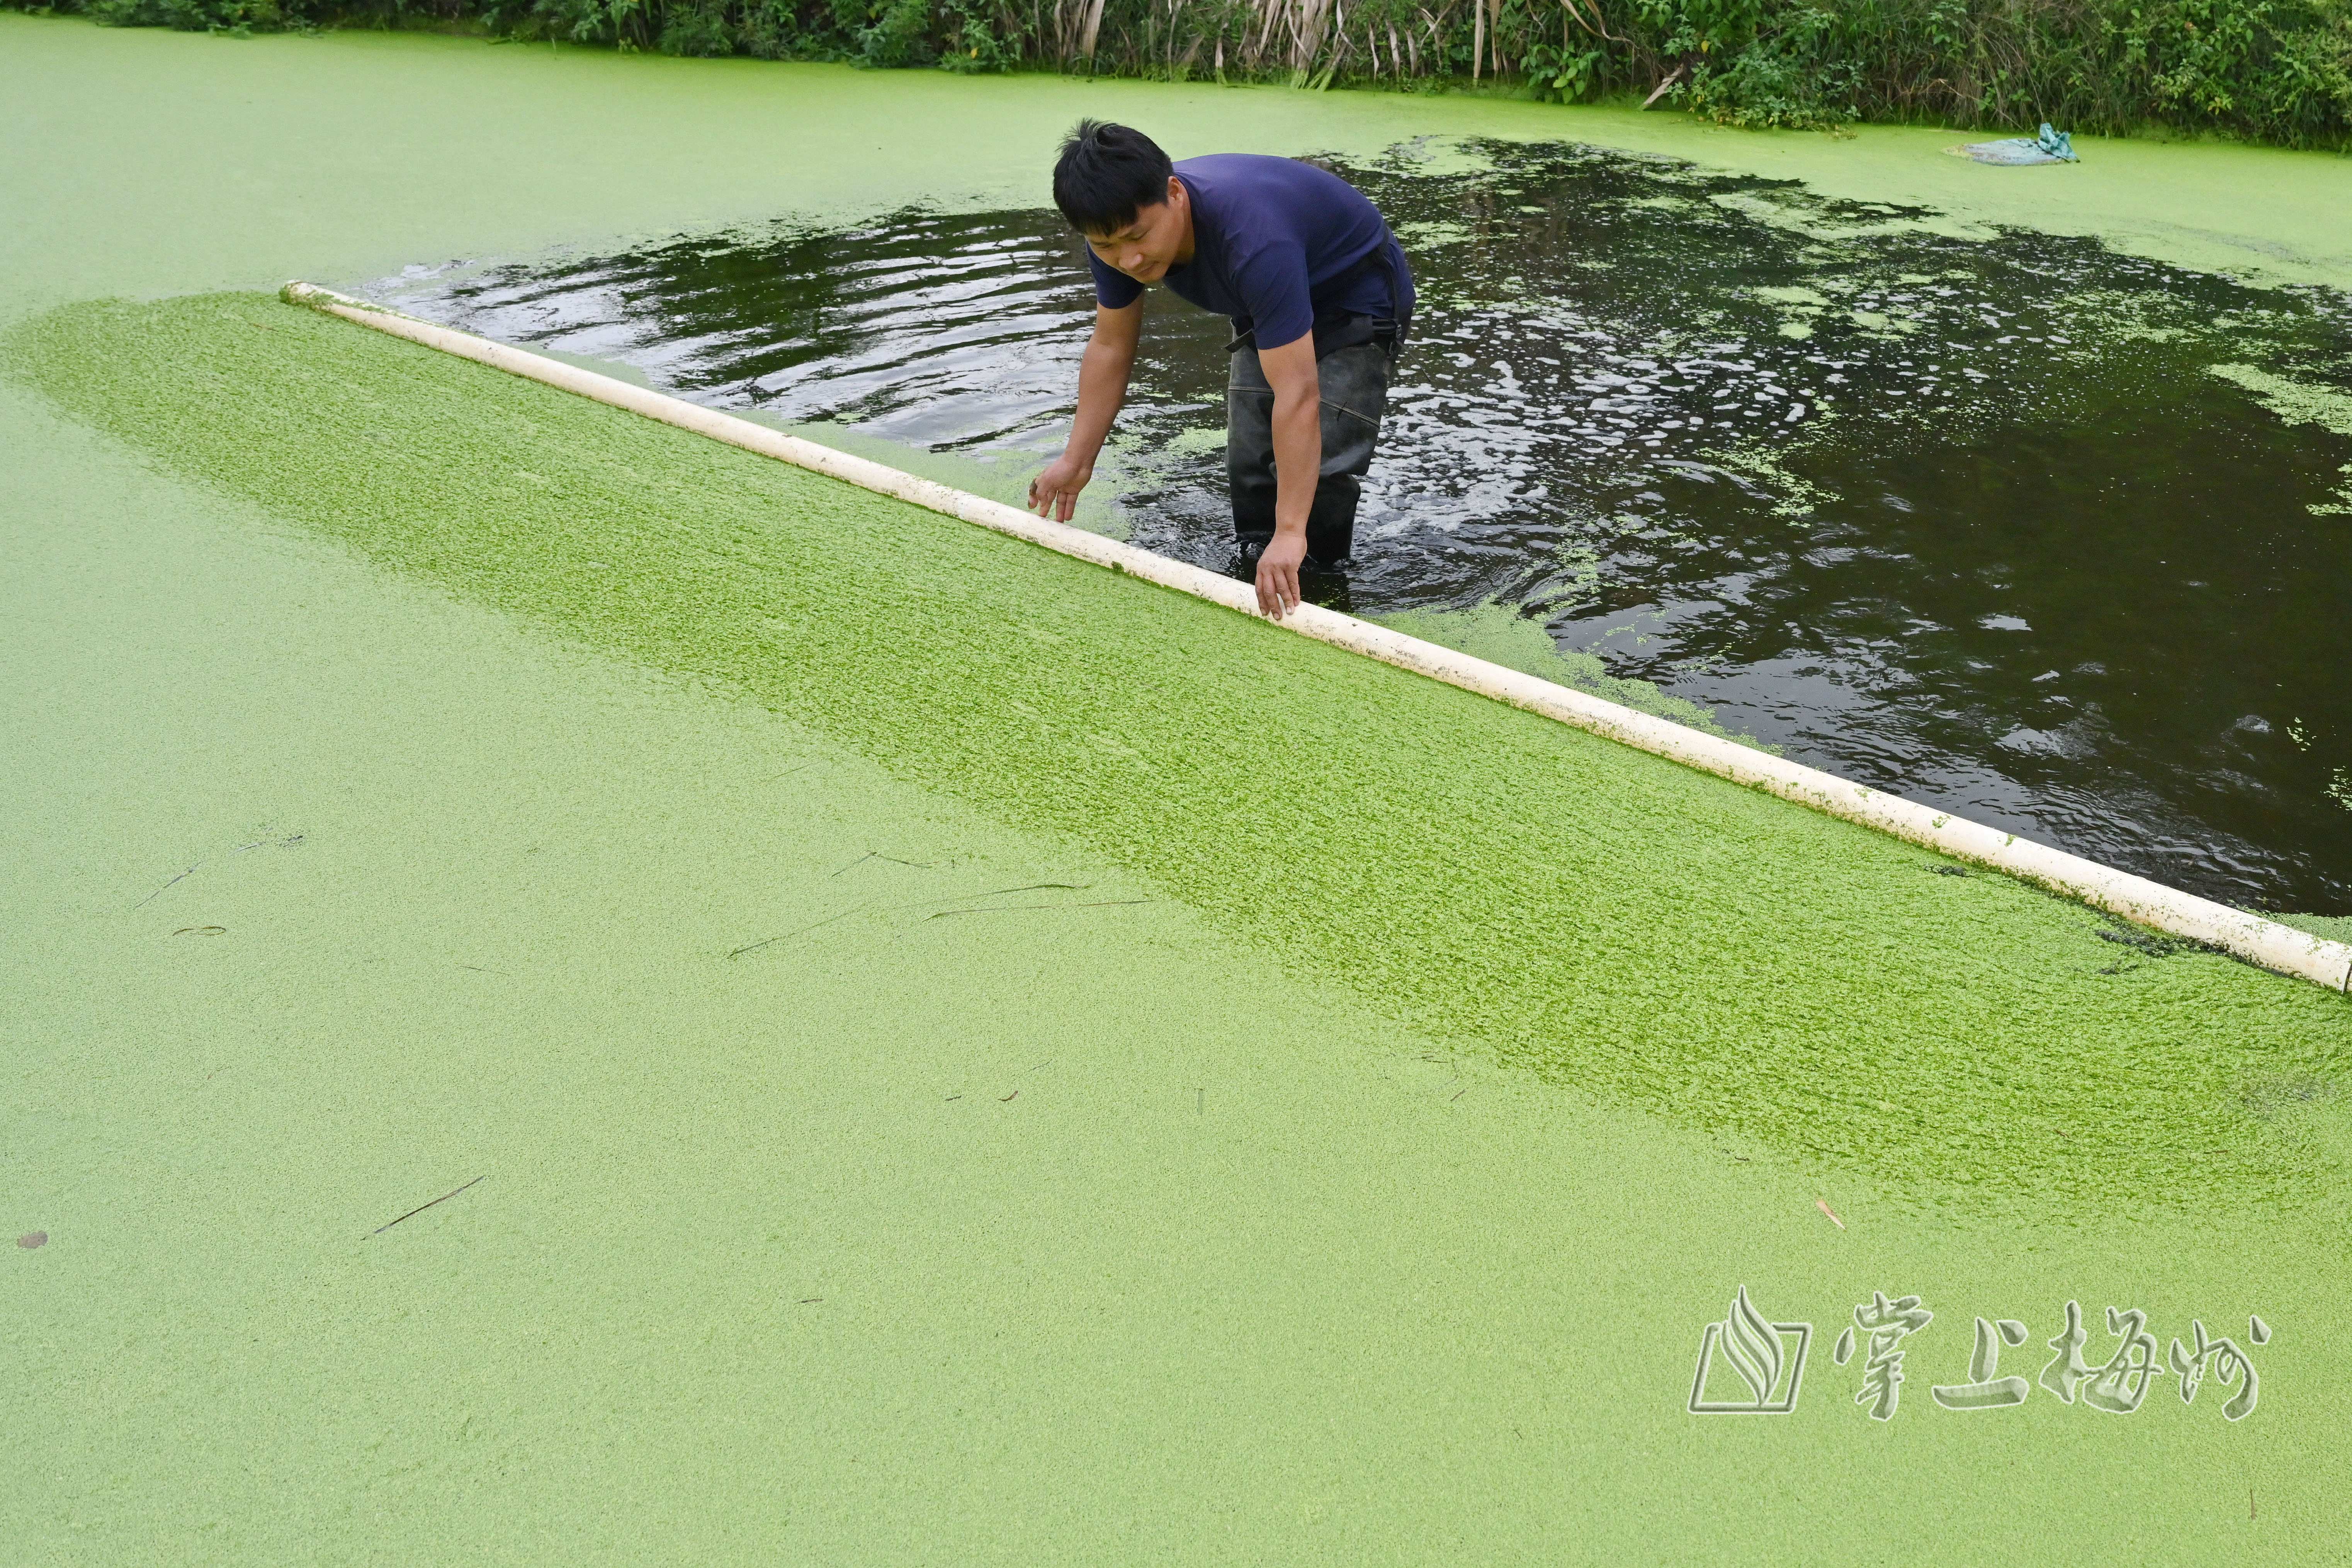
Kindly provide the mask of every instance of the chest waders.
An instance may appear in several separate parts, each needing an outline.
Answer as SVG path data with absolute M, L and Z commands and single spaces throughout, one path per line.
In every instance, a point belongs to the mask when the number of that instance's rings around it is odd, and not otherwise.
M 1393 318 L 1346 312 L 1317 319 L 1312 329 L 1319 385 L 1321 462 L 1307 527 L 1309 564 L 1320 567 L 1337 566 L 1350 555 L 1362 477 L 1372 459 L 1390 379 L 1412 321 L 1402 251 L 1391 233 L 1378 256 L 1389 275 Z M 1276 483 L 1272 429 L 1274 393 L 1263 371 L 1253 332 L 1241 332 L 1226 346 L 1230 358 L 1226 456 L 1234 531 L 1244 565 L 1250 566 L 1274 534 Z

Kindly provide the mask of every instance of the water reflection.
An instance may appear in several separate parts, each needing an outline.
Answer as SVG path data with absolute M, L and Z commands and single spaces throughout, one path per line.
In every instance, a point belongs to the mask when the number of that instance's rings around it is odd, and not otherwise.
M 1409 152 L 1349 174 L 1391 215 L 1424 282 L 1419 337 L 1397 380 L 1344 591 L 1359 614 L 1512 604 L 1621 676 L 1644 679 L 1804 761 L 2217 897 L 2266 908 L 2352 912 L 2352 300 L 2326 290 L 2260 291 L 2046 235 L 1958 233 L 1924 212 L 1818 201 L 1791 187 L 1572 147 L 1495 147 L 1481 174 L 1423 175 Z M 1092 303 L 1074 247 L 1049 212 L 910 216 L 844 231 L 690 237 L 621 253 L 409 277 L 390 289 L 406 308 L 496 338 L 624 362 L 684 396 L 1026 466 L 1059 447 Z M 1135 390 L 1118 438 L 1125 511 L 1137 543 L 1216 568 L 1229 561 L 1220 441 L 1224 324 L 1153 294 Z

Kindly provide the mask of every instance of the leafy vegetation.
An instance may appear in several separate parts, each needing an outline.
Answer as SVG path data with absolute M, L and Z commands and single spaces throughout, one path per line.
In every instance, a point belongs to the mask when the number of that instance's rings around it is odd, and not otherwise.
M 1853 120 L 1938 121 L 1968 127 L 2028 128 L 2044 120 L 2081 132 L 2124 132 L 2157 127 L 2311 147 L 2352 148 L 2352 0 L 56 0 L 38 8 L 83 11 L 100 23 L 240 31 L 343 25 L 468 26 L 498 35 L 689 55 L 849 60 L 874 67 L 986 71 L 1045 68 L 1180 79 L 1283 79 L 1298 86 L 1387 85 L 1409 89 L 1486 83 L 1556 100 L 1639 94 L 1735 125 L 1828 128 Z

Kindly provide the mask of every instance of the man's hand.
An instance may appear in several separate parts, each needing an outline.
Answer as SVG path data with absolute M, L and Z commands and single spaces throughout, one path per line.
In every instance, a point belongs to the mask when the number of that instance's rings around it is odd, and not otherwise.
M 1089 482 L 1092 472 L 1091 465 L 1080 463 L 1066 451 L 1032 479 L 1028 493 L 1028 509 L 1058 522 L 1069 522 L 1080 491 Z
M 1300 603 L 1298 569 L 1307 553 L 1307 540 L 1303 529 L 1296 531 L 1277 531 L 1258 557 L 1255 574 L 1255 587 L 1260 612 L 1277 620 Z
M 1033 480 L 1028 489 L 1028 508 L 1064 524 L 1071 520 L 1079 493 L 1092 477 L 1094 458 L 1099 453 L 1124 399 L 1139 335 L 1140 300 L 1118 309 L 1097 306 L 1095 328 L 1081 362 L 1077 402 L 1071 435 L 1062 454 Z

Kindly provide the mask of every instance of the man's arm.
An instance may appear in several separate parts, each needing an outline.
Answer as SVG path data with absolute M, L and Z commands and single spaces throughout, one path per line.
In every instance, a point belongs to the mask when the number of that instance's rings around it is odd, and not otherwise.
M 1062 453 L 1033 480 L 1029 489 L 1029 509 L 1055 521 L 1067 523 L 1126 395 L 1139 335 L 1140 299 L 1123 308 L 1098 307 L 1094 330 L 1081 363 L 1077 405 L 1071 434 Z
M 1321 458 L 1319 379 L 1311 332 L 1278 348 L 1259 350 L 1260 365 L 1275 395 L 1271 426 L 1276 478 L 1276 533 L 1257 563 L 1255 584 L 1261 612 L 1276 619 L 1300 602 L 1297 571 L 1307 553 L 1307 522 L 1318 486 Z

